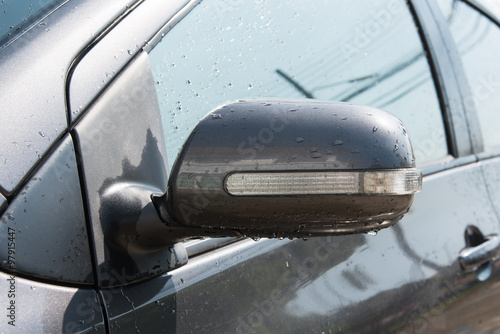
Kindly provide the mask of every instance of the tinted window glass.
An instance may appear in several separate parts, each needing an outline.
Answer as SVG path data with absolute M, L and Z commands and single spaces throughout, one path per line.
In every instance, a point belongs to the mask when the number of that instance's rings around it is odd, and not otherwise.
M 494 16 L 497 20 L 500 20 L 500 2 L 497 0 L 476 0 L 472 3 L 476 3 L 481 6 L 485 9 L 490 12 L 490 14 Z
M 474 9 L 461 2 L 453 2 L 452 6 L 450 1 L 440 1 L 462 60 L 466 75 L 471 89 L 473 100 L 464 102 L 474 104 L 478 112 L 485 148 L 500 147 L 500 132 L 497 127 L 500 122 L 500 113 L 497 109 L 500 105 L 500 28 Z
M 341 1 L 317 2 L 295 1 L 237 1 L 217 2 L 208 0 L 203 2 L 176 26 L 150 54 L 157 86 L 171 165 L 189 133 L 199 119 L 217 106 L 227 101 L 248 97 L 312 98 L 323 100 L 344 101 L 377 107 L 393 113 L 407 125 L 419 164 L 446 157 L 447 148 L 440 108 L 424 51 L 414 23 L 404 1 Z
M 0 3 L 0 47 L 19 32 L 28 25 L 38 18 L 42 17 L 59 4 L 68 0 L 2 0 Z

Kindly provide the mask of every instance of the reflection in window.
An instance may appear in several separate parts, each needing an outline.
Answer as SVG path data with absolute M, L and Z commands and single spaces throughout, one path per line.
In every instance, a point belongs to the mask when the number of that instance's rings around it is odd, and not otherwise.
M 500 122 L 500 113 L 498 109 L 500 105 L 500 29 L 488 19 L 464 3 L 457 1 L 453 2 L 441 0 L 441 8 L 451 8 L 443 13 L 449 13 L 446 17 L 453 37 L 457 45 L 471 90 L 473 100 L 464 102 L 475 105 L 479 118 L 485 148 L 500 147 L 500 132 L 497 127 Z
M 231 100 L 249 97 L 311 98 L 323 100 L 344 101 L 377 107 L 393 113 L 403 121 L 408 128 L 419 165 L 447 156 L 447 148 L 440 108 L 426 58 L 414 23 L 404 1 L 335 1 L 331 2 L 279 1 L 244 2 L 236 0 L 219 3 L 208 0 L 203 2 L 176 26 L 150 54 L 156 82 L 171 165 L 189 133 L 199 119 L 217 106 Z
M 47 14 L 59 4 L 68 0 L 40 0 L 36 1 L 28 0 L 2 0 L 0 3 L 0 48 L 23 29 L 35 20 L 42 17 Z
M 497 0 L 475 0 L 472 2 L 477 4 L 486 10 L 494 17 L 498 20 L 500 20 L 500 2 Z

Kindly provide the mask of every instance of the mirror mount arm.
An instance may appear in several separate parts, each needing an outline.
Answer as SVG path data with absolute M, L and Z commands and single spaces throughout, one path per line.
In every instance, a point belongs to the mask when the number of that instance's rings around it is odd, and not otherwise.
M 239 231 L 230 229 L 222 229 L 205 227 L 207 228 L 196 226 L 189 226 L 178 223 L 170 217 L 168 207 L 168 190 L 163 194 L 155 193 L 151 195 L 151 200 L 156 209 L 159 217 L 163 224 L 168 227 L 168 234 L 165 236 L 169 239 L 169 244 L 173 245 L 173 244 L 191 239 L 210 237 L 244 237 L 246 236 Z

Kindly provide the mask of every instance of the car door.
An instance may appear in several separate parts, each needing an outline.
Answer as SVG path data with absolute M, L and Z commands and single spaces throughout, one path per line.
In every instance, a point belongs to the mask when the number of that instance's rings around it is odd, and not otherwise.
M 198 4 L 146 2 L 138 4 L 75 66 L 70 95 L 74 121 L 74 133 L 81 158 L 95 253 L 96 278 L 105 308 L 109 332 L 223 333 L 228 332 L 284 333 L 323 332 L 404 332 L 487 331 L 496 328 L 496 313 L 497 265 L 488 260 L 463 266 L 470 259 L 464 252 L 497 246 L 494 236 L 499 234 L 498 215 L 485 180 L 485 170 L 476 155 L 484 150 L 475 108 L 465 102 L 471 91 L 463 84 L 464 72 L 445 20 L 437 6 L 429 2 L 382 1 L 368 5 L 362 2 L 309 4 L 288 2 L 276 3 L 217 2 L 208 0 Z M 395 226 L 376 233 L 289 240 L 267 239 L 210 239 L 178 245 L 166 255 L 153 250 L 132 256 L 120 250 L 132 233 L 108 218 L 120 212 L 109 210 L 108 191 L 114 183 L 124 181 L 146 184 L 149 191 L 165 191 L 168 169 L 191 130 L 202 116 L 225 101 L 255 96 L 339 100 L 378 107 L 391 112 L 407 124 L 419 166 L 424 174 L 424 185 L 407 215 Z M 265 141 L 256 134 L 255 145 L 266 145 Z M 486 306 L 472 313 L 478 300 Z M 297 134 L 297 142 L 307 144 L 307 139 Z M 123 56 L 118 65 L 112 61 Z

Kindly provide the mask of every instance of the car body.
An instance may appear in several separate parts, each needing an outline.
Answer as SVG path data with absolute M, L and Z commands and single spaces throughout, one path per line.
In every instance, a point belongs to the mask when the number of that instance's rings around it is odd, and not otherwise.
M 0 41 L 0 250 L 0 294 L 4 312 L 0 332 L 45 333 L 119 333 L 123 332 L 184 333 L 485 332 L 498 332 L 500 294 L 498 256 L 500 245 L 500 140 L 495 111 L 500 103 L 498 54 L 499 20 L 489 2 L 431 0 L 363 2 L 284 2 L 119 0 L 60 0 L 34 3 L 8 1 L 0 7 L 14 22 L 5 20 Z M 216 107 L 247 98 L 259 98 L 260 108 L 287 99 L 344 101 L 385 110 L 400 118 L 407 127 L 419 169 L 423 172 L 423 188 L 402 220 L 377 232 L 314 236 L 299 234 L 268 235 L 235 233 L 221 228 L 215 238 L 187 240 L 199 233 L 168 235 L 176 231 L 178 221 L 157 223 L 162 208 L 153 202 L 171 188 L 200 128 L 189 134 L 207 112 L 214 121 L 227 122 L 232 110 L 223 115 Z M 363 136 L 352 130 L 345 134 L 349 140 L 329 137 L 326 147 L 312 145 L 330 135 L 317 122 L 306 134 L 289 134 L 310 160 L 329 169 L 351 170 L 335 153 Z M 265 152 L 266 168 L 273 169 L 281 150 L 269 153 L 284 133 L 276 123 L 251 128 L 256 137 L 238 136 L 251 120 L 241 119 L 241 127 L 223 138 L 241 155 Z M 195 214 L 224 204 L 193 190 Z M 403 160 L 402 150 L 412 157 L 411 146 L 397 140 L 386 151 Z M 351 164 L 372 144 L 350 148 Z M 381 134 L 383 125 L 368 128 L 370 137 Z M 347 116 L 335 121 L 340 129 L 349 128 Z M 202 166 L 211 150 L 191 160 Z M 202 221 L 203 236 L 209 236 L 214 226 L 204 226 Z M 290 167 L 297 163 L 297 154 L 290 154 Z M 266 205 L 279 205 L 281 199 L 267 200 Z M 382 162 L 369 158 L 373 168 Z M 362 109 L 365 118 L 373 114 Z

